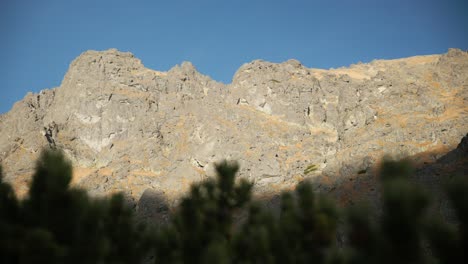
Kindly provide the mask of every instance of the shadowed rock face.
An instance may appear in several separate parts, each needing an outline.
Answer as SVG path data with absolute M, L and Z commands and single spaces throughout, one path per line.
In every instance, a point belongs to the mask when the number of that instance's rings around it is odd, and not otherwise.
M 384 154 L 417 156 L 420 162 L 429 162 L 454 149 L 468 130 L 468 52 L 454 49 L 443 55 L 421 56 L 395 60 L 380 60 L 332 70 L 308 69 L 294 59 L 279 64 L 262 61 L 254 61 L 241 66 L 229 86 L 219 83 L 199 73 L 192 64 L 185 62 L 164 73 L 145 68 L 139 59 L 130 54 L 111 49 L 106 51 L 87 51 L 73 61 L 60 87 L 42 91 L 38 94 L 29 93 L 7 113 L 0 116 L 0 161 L 3 165 L 7 181 L 12 182 L 19 193 L 25 194 L 35 161 L 42 147 L 62 148 L 74 165 L 74 183 L 87 189 L 93 194 L 99 195 L 122 191 L 137 200 L 146 189 L 155 189 L 174 202 L 192 183 L 214 175 L 213 163 L 224 158 L 238 160 L 241 166 L 240 176 L 254 181 L 257 194 L 269 194 L 292 188 L 300 180 L 311 177 L 319 188 L 324 188 L 343 178 L 367 177 Z M 306 170 L 312 166 L 317 170 Z

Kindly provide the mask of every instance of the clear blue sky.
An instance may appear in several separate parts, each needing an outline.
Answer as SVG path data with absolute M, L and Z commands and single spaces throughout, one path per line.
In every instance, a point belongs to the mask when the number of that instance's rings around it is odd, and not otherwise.
M 165 71 L 185 60 L 193 63 L 199 71 L 219 81 L 229 83 L 236 70 L 244 63 L 257 59 L 279 62 L 292 58 L 297 59 L 308 67 L 325 68 L 344 66 L 360 61 L 367 62 L 377 58 L 393 58 L 446 52 L 449 46 L 468 50 L 468 0 L 393 0 L 389 1 L 371 0 L 276 1 L 236 0 L 229 1 L 215 0 L 210 1 L 198 0 L 136 1 L 72 0 L 0 0 L 0 113 L 6 112 L 29 91 L 37 92 L 42 89 L 59 86 L 70 62 L 86 49 L 103 50 L 111 48 L 132 52 L 149 68 Z

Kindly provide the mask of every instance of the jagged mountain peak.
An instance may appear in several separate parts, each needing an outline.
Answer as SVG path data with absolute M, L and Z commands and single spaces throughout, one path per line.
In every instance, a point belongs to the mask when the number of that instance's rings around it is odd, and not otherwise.
M 71 63 L 63 81 L 66 82 L 78 82 L 84 78 L 92 78 L 97 80 L 110 81 L 124 75 L 130 75 L 134 72 L 144 69 L 144 66 L 139 59 L 135 58 L 133 54 L 129 52 L 121 52 L 115 49 L 111 49 L 103 51 L 88 51 L 84 52 Z
M 178 71 L 190 73 L 191 72 L 195 72 L 197 71 L 196 68 L 191 62 L 187 61 L 184 61 L 179 65 L 174 66 L 171 70 L 174 71 Z
M 292 187 L 298 182 L 306 178 L 314 180 L 323 191 L 345 178 L 357 179 L 355 191 L 361 190 L 370 169 L 386 154 L 418 155 L 424 161 L 431 160 L 433 156 L 423 153 L 444 153 L 455 147 L 468 130 L 467 88 L 468 78 L 468 57 L 464 51 L 452 50 L 447 54 L 424 56 L 354 65 L 347 68 L 324 70 L 307 68 L 296 60 L 274 63 L 258 60 L 242 65 L 236 73 L 231 84 L 223 85 L 199 73 L 191 63 L 185 62 L 164 73 L 145 68 L 141 61 L 129 53 L 111 49 L 104 51 L 86 51 L 73 61 L 60 87 L 37 94 L 29 94 L 8 113 L 0 117 L 0 160 L 4 166 L 6 178 L 21 193 L 25 193 L 35 159 L 42 148 L 61 148 L 74 163 L 74 184 L 85 187 L 94 195 L 122 191 L 137 200 L 147 188 L 161 190 L 174 201 L 194 182 L 213 176 L 213 163 L 225 158 L 239 160 L 241 167 L 240 176 L 254 181 L 257 193 L 271 193 Z M 306 169 L 313 165 L 316 170 L 308 174 Z
M 196 68 L 191 62 L 187 61 L 183 61 L 179 66 L 179 64 L 170 69 L 167 73 L 167 74 L 183 80 L 186 80 L 196 78 L 204 78 L 202 77 L 210 78 L 206 76 L 205 76 L 199 72 Z M 212 82 L 211 78 L 210 79 Z

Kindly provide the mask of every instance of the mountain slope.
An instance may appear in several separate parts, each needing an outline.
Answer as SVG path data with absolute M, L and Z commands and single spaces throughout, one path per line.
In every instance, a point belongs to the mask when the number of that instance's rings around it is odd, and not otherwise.
M 241 166 L 240 176 L 254 181 L 257 193 L 268 194 L 291 188 L 304 178 L 311 178 L 324 188 L 334 182 L 351 177 L 357 178 L 372 175 L 372 169 L 385 154 L 417 156 L 420 162 L 428 162 L 455 148 L 468 130 L 468 52 L 452 49 L 447 54 L 414 57 L 395 60 L 382 60 L 331 70 L 308 69 L 294 59 L 278 64 L 259 60 L 243 65 L 236 73 L 230 85 L 221 84 L 197 72 L 192 64 L 185 62 L 166 72 L 159 72 L 145 68 L 141 62 L 131 54 L 111 49 L 104 52 L 87 51 L 73 61 L 60 87 L 28 95 L 0 118 L 0 161 L 4 167 L 6 180 L 12 182 L 20 195 L 26 192 L 36 158 L 43 147 L 62 148 L 74 165 L 74 183 L 97 195 L 122 191 L 137 200 L 147 188 L 160 190 L 171 200 L 175 200 L 194 182 L 213 175 L 213 162 L 226 158 L 238 160 Z M 309 173 L 304 171 L 311 166 L 317 169 Z

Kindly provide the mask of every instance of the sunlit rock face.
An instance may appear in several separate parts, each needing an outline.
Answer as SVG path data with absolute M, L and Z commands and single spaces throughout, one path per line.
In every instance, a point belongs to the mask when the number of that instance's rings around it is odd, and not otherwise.
M 87 51 L 73 61 L 60 87 L 28 94 L 7 113 L 0 116 L 0 160 L 3 165 L 6 180 L 12 182 L 18 193 L 25 194 L 34 168 L 34 162 L 42 148 L 61 148 L 74 164 L 74 184 L 85 188 L 92 194 L 101 195 L 122 191 L 137 201 L 146 189 L 154 189 L 173 202 L 193 183 L 214 175 L 213 163 L 222 159 L 236 159 L 241 166 L 239 175 L 254 182 L 257 194 L 266 195 L 293 188 L 296 183 L 307 178 L 315 182 L 317 189 L 331 192 L 336 184 L 346 185 L 350 179 L 353 183 L 348 192 L 361 192 L 383 155 L 412 156 L 420 162 L 430 162 L 456 147 L 468 130 L 468 52 L 452 49 L 447 54 L 413 57 L 394 60 L 377 60 L 367 64 L 359 64 L 344 68 L 326 70 L 306 68 L 297 60 L 275 63 L 258 60 L 243 65 L 235 74 L 231 84 L 225 85 L 199 73 L 191 63 L 185 62 L 164 73 L 148 69 L 130 53 L 113 49 L 105 51 Z

